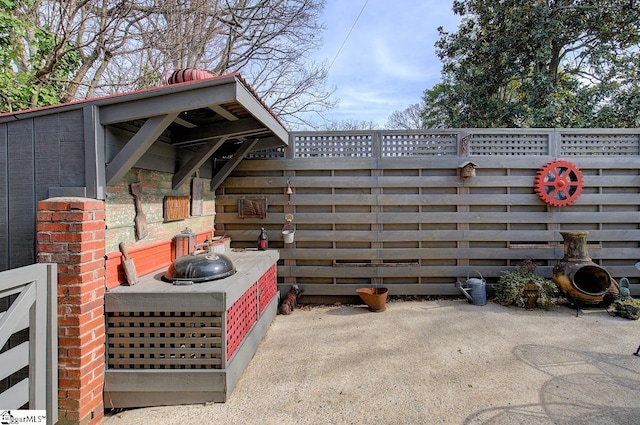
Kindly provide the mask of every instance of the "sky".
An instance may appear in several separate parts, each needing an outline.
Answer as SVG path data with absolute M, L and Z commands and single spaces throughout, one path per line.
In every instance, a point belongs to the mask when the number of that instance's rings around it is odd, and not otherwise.
M 447 32 L 456 32 L 460 18 L 452 13 L 452 0 L 327 0 L 322 20 L 326 28 L 321 49 L 317 53 L 315 59 L 321 62 L 333 63 L 329 71 L 328 86 L 336 88 L 335 96 L 339 101 L 338 107 L 324 114 L 324 118 L 335 121 L 373 121 L 382 129 L 393 111 L 406 109 L 411 104 L 420 102 L 425 89 L 430 88 L 440 80 L 441 63 L 435 54 L 434 44 L 438 37 L 437 27 L 442 25 Z M 348 38 L 349 31 L 366 2 L 365 8 Z M 315 117 L 314 121 L 321 122 L 323 117 Z M 340 48 L 346 38 L 346 43 Z

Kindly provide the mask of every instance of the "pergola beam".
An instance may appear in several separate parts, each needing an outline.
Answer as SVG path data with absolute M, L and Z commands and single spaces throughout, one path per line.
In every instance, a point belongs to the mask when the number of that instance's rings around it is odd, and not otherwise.
M 172 189 L 176 190 L 189 180 L 192 174 L 199 168 L 212 156 L 214 152 L 222 146 L 228 137 L 224 136 L 216 140 L 212 140 L 204 145 L 196 152 L 193 155 L 186 164 L 175 173 L 172 179 Z
M 239 119 L 239 118 L 221 106 L 216 104 L 217 105 L 212 105 L 208 107 L 219 115 L 230 121 L 235 121 Z
M 131 121 L 165 113 L 179 112 L 208 107 L 218 103 L 228 103 L 236 100 L 236 82 L 230 82 L 226 84 L 200 88 L 196 90 L 177 92 L 153 98 L 145 98 L 133 99 L 123 103 L 102 106 L 100 117 L 102 125 L 107 125 Z M 172 86 L 168 86 L 166 90 L 171 90 Z
M 106 167 L 106 175 L 107 185 L 113 185 L 120 181 L 124 176 L 146 152 L 151 146 L 178 115 L 180 111 L 161 115 L 150 117 L 137 132 Z
M 259 139 L 252 139 L 244 142 L 238 149 L 233 156 L 222 168 L 213 178 L 211 182 L 211 191 L 215 191 L 219 186 L 241 161 L 247 153 L 251 151 L 255 145 L 259 142 Z
M 172 136 L 172 144 L 175 146 L 183 146 L 197 143 L 225 136 L 229 139 L 236 138 L 257 131 L 263 131 L 267 129 L 266 126 L 254 118 L 247 118 L 245 119 L 222 123 L 182 130 Z

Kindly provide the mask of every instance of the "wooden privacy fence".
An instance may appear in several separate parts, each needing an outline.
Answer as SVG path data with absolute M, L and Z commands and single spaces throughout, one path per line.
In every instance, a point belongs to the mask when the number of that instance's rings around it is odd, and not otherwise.
M 640 129 L 461 129 L 424 131 L 318 132 L 292 133 L 287 150 L 255 153 L 250 159 L 243 161 L 216 192 L 216 229 L 232 238 L 234 247 L 255 247 L 261 226 L 268 230 L 270 248 L 280 248 L 279 281 L 281 290 L 296 282 L 310 295 L 353 295 L 356 288 L 376 284 L 389 287 L 391 294 L 435 295 L 460 294 L 453 284 L 479 272 L 491 283 L 526 258 L 539 263 L 538 271 L 549 278 L 552 268 L 563 255 L 561 230 L 589 230 L 588 249 L 593 260 L 607 269 L 614 278 L 629 277 L 633 293 L 637 293 L 639 272 L 633 266 L 640 258 L 640 172 Z M 542 166 L 556 159 L 568 160 L 582 171 L 585 187 L 575 202 L 562 208 L 544 204 L 534 191 L 535 175 Z M 249 199 L 267 203 L 266 218 L 248 215 L 237 207 Z M 287 212 L 293 215 L 294 243 L 284 245 L 281 232 Z M 459 178 L 458 167 L 467 160 L 477 164 L 476 176 L 466 180 Z M 289 184 L 292 194 L 286 195 Z
M 0 369 L 0 406 L 4 409 L 17 409 L 25 407 L 31 410 L 47 410 L 47 423 L 56 423 L 58 416 L 58 377 L 57 300 L 57 264 L 42 263 L 0 272 Z

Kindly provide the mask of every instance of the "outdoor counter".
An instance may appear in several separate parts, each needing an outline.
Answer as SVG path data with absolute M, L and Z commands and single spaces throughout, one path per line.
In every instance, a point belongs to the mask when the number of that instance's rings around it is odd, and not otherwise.
M 225 252 L 237 270 L 234 275 L 222 279 L 188 285 L 176 285 L 162 280 L 164 269 L 142 277 L 136 285 L 115 287 L 105 294 L 105 311 L 107 319 L 107 368 L 105 378 L 105 407 L 110 408 L 186 404 L 209 402 L 225 402 L 257 349 L 276 313 L 278 300 L 276 271 L 279 254 L 277 250 L 257 251 Z

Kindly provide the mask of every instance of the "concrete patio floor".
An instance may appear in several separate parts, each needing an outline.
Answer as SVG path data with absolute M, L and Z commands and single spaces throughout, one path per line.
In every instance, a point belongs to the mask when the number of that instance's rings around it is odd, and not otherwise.
M 632 355 L 640 343 L 640 322 L 612 317 L 602 308 L 586 309 L 577 317 L 573 308 L 560 306 L 550 311 L 533 311 L 501 306 L 491 302 L 484 306 L 471 305 L 466 300 L 390 301 L 386 312 L 370 313 L 365 306 L 324 306 L 298 309 L 290 316 L 277 316 L 227 403 L 143 408 L 108 413 L 100 425 L 149 424 L 517 424 L 640 424 L 640 357 Z

